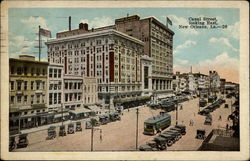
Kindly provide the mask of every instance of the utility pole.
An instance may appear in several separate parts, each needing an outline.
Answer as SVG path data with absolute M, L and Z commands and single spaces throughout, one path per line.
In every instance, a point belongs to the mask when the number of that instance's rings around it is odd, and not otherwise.
M 62 127 L 63 125 L 63 104 L 61 102 L 61 108 L 62 120 Z
M 177 101 L 176 108 L 176 125 L 178 125 L 178 103 Z
M 93 136 L 94 130 L 93 121 L 91 119 L 91 151 L 93 151 Z
M 137 116 L 136 123 L 136 151 L 138 148 L 138 119 L 139 113 L 139 109 L 137 107 L 136 112 Z
M 40 62 L 41 54 L 41 39 L 40 28 L 40 24 L 39 27 L 39 34 L 38 32 L 39 38 L 39 47 L 38 45 L 39 51 L 39 60 Z

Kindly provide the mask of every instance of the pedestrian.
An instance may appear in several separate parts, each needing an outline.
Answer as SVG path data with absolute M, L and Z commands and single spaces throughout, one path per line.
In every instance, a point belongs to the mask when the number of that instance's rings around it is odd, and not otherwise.
M 194 116 L 195 118 L 195 114 L 194 112 Z
M 229 128 L 228 126 L 230 125 L 226 124 L 226 130 L 230 129 Z
M 184 124 L 184 121 L 182 119 L 182 124 Z
M 191 118 L 189 126 L 192 126 L 192 120 Z
M 221 114 L 219 117 L 219 120 L 222 120 Z

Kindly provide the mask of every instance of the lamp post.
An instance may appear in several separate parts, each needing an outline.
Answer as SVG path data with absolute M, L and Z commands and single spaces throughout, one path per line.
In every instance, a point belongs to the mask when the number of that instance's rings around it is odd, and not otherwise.
M 137 117 L 136 122 L 136 151 L 138 148 L 138 118 L 139 114 L 139 110 L 137 107 L 136 112 Z
M 94 120 L 91 119 L 90 123 L 91 121 L 91 151 L 93 151 L 94 142 L 93 144 L 94 140 L 94 130 L 99 130 L 100 132 L 100 140 L 102 140 L 102 135 L 101 137 L 102 133 L 102 129 L 96 128 L 94 128 Z
M 176 109 L 176 125 L 178 125 L 178 102 L 177 100 Z

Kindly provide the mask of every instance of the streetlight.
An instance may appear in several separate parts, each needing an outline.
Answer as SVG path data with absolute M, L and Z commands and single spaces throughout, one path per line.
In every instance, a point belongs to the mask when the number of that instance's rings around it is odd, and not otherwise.
M 139 110 L 137 107 L 136 112 L 137 117 L 136 122 L 136 151 L 138 148 L 138 118 L 139 114 Z
M 102 129 L 96 128 L 94 128 L 94 121 L 92 118 L 90 122 L 91 122 L 91 151 L 93 151 L 93 147 L 94 137 L 93 138 L 94 134 L 94 130 L 99 130 L 100 132 L 100 139 L 102 139 Z

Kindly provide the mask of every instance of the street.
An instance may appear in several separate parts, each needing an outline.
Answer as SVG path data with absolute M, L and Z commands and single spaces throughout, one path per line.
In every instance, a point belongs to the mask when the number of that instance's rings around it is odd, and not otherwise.
M 178 123 L 186 125 L 187 134 L 185 135 L 178 141 L 170 147 L 167 148 L 167 150 L 197 150 L 201 145 L 203 140 L 195 139 L 197 129 L 206 129 L 206 136 L 214 128 L 225 127 L 227 123 L 227 117 L 231 112 L 231 99 L 226 99 L 226 103 L 229 103 L 229 108 L 224 108 L 224 104 L 219 108 L 210 114 L 212 114 L 213 122 L 211 126 L 207 125 L 204 125 L 205 116 L 198 115 L 198 104 L 199 98 L 196 98 L 182 103 L 182 110 L 178 109 Z M 136 108 L 131 108 L 133 109 L 123 111 L 123 115 L 121 115 L 121 121 L 112 122 L 98 127 L 95 127 L 94 134 L 93 151 L 132 151 L 136 150 Z M 28 136 L 29 144 L 27 148 L 16 149 L 13 151 L 90 151 L 91 145 L 91 129 L 85 129 L 85 119 L 82 123 L 83 131 L 81 132 L 76 132 L 73 134 L 67 134 L 67 136 L 62 137 L 58 137 L 59 128 L 57 128 L 57 137 L 53 140 L 46 140 L 47 134 L 47 130 L 44 130 L 30 133 Z M 145 106 L 141 106 L 139 109 L 139 125 L 138 146 L 146 144 L 146 142 L 151 140 L 156 136 L 149 136 L 143 134 L 144 124 L 144 120 L 155 115 L 159 114 L 160 110 L 153 110 Z M 172 125 L 175 125 L 176 121 L 176 111 L 169 112 L 172 118 Z M 190 120 L 193 120 L 194 124 L 193 126 L 189 126 Z M 221 114 L 222 120 L 218 120 Z

